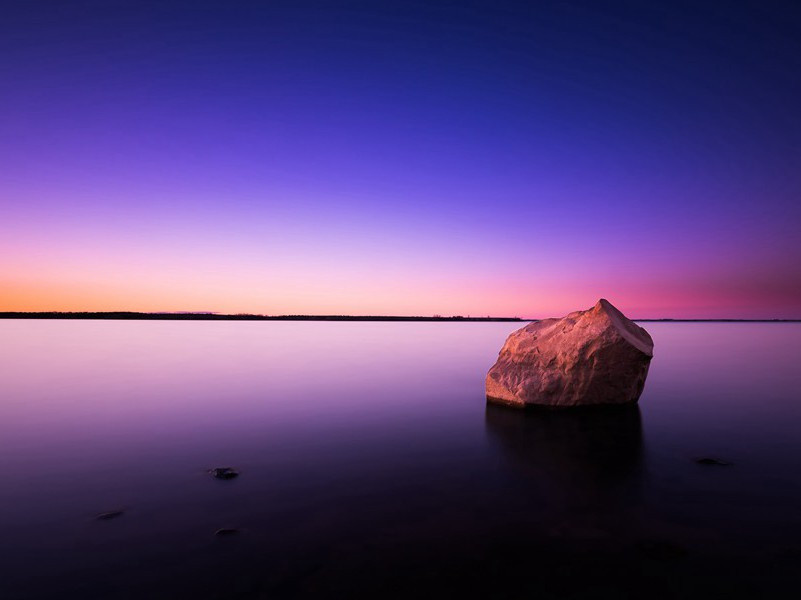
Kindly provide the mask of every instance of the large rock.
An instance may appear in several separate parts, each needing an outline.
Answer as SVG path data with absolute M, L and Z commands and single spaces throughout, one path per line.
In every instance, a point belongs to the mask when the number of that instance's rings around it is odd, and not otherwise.
M 642 393 L 653 351 L 653 342 L 647 331 L 628 319 L 607 300 L 601 299 L 592 309 L 571 313 L 562 319 L 548 319 L 532 323 L 512 333 L 507 339 L 494 366 L 489 371 L 486 380 L 487 401 L 519 407 L 537 406 L 553 408 L 606 405 L 620 405 L 636 403 Z

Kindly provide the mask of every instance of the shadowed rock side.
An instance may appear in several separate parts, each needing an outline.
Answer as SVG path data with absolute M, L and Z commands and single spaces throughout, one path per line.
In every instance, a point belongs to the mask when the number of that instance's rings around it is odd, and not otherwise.
M 488 373 L 486 380 L 487 401 L 519 407 L 567 408 L 580 406 L 617 405 L 636 403 L 642 393 L 653 351 L 653 342 L 648 332 L 628 319 L 608 301 L 601 299 L 592 309 L 571 313 L 562 319 L 548 319 L 532 323 L 512 333 L 507 339 L 495 364 Z

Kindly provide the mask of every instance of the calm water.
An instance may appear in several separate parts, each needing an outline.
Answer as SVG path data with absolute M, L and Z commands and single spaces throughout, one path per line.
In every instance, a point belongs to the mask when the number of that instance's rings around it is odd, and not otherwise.
M 351 597 L 358 592 L 384 597 L 569 597 L 649 598 L 795 596 L 801 577 L 801 324 L 645 324 L 655 340 L 655 356 L 639 409 L 613 413 L 524 413 L 484 405 L 483 378 L 514 323 L 166 322 L 88 321 L 0 321 L 0 598 L 236 598 Z M 218 482 L 206 473 L 207 468 L 231 465 L 242 471 L 239 479 Z M 732 462 L 731 466 L 701 466 L 693 460 L 707 455 Z M 95 514 L 124 509 L 117 519 L 98 521 Z M 239 535 L 214 537 L 221 527 L 241 528 Z

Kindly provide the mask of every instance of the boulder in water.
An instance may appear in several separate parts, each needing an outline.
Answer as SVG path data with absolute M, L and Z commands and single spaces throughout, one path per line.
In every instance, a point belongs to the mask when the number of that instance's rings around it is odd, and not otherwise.
M 592 309 L 572 313 L 560 319 L 550 319 L 534 322 L 512 333 L 507 339 L 496 362 L 486 376 L 486 395 L 488 401 L 518 407 L 570 408 L 584 406 L 623 405 L 636 403 L 641 395 L 653 354 L 653 342 L 648 332 L 627 318 L 607 300 L 601 299 Z

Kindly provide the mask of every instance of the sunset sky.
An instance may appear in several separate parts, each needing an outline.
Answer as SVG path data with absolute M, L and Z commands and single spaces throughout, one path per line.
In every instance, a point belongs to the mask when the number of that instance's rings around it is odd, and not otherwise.
M 547 317 L 590 306 L 604 296 L 632 317 L 801 318 L 801 14 L 798 2 L 309 2 L 302 0 L 259 2 L 60 2 L 6 2 L 0 22 L 0 310 L 79 310 L 196 311 L 311 314 L 481 315 Z

